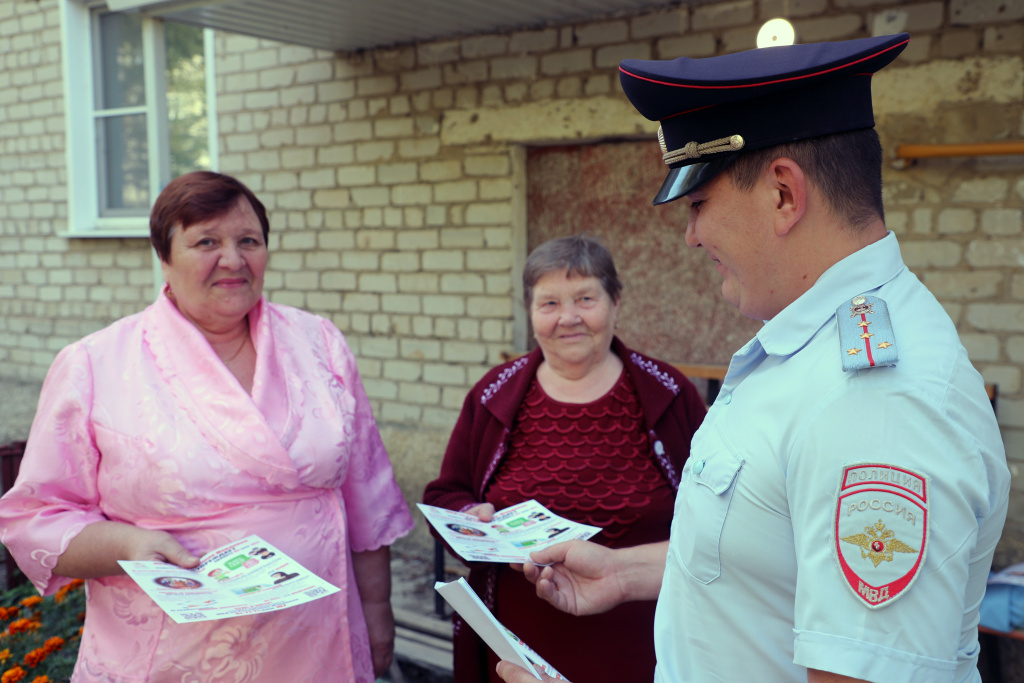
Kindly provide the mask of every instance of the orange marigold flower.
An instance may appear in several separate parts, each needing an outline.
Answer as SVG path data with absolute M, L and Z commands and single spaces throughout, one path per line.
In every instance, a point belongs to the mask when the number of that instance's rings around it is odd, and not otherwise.
M 62 603 L 63 601 L 70 592 L 80 587 L 84 584 L 84 580 L 80 579 L 74 579 L 69 583 L 61 587 L 55 594 L 54 599 L 57 604 Z
M 6 620 L 14 617 L 18 615 L 19 611 L 19 607 L 15 606 L 10 607 L 0 607 L 0 620 Z
M 42 648 L 37 648 L 27 653 L 24 658 L 23 663 L 28 666 L 33 668 L 45 660 L 48 654 L 46 650 Z
M 20 618 L 8 624 L 8 632 L 12 634 L 29 631 L 31 622 L 25 618 Z
M 46 640 L 44 644 L 44 649 L 49 653 L 51 653 L 59 650 L 65 645 L 65 640 L 57 635 Z
M 51 679 L 46 675 L 41 675 L 33 679 L 32 683 L 52 683 Z
M 25 598 L 21 600 L 19 604 L 25 607 L 31 607 L 39 604 L 43 602 L 43 598 L 37 595 L 33 595 Z
M 0 677 L 0 683 L 16 683 L 24 678 L 27 674 L 24 669 L 19 666 L 15 666 L 15 667 L 5 672 Z
M 9 649 L 5 648 L 0 653 L 0 662 L 4 662 L 12 656 Z

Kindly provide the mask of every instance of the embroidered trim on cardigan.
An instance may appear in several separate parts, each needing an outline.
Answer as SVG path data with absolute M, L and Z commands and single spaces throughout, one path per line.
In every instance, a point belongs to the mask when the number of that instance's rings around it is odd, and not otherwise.
M 493 611 L 496 604 L 496 590 L 497 568 L 495 565 L 491 565 L 486 568 L 487 576 L 485 595 L 483 600 L 486 606 Z
M 509 437 L 509 429 L 505 427 L 502 440 L 494 454 L 489 464 L 485 475 L 482 481 L 482 487 L 485 487 L 493 475 L 504 454 Z M 482 501 L 484 498 L 484 493 L 482 489 L 478 492 L 478 496 Z
M 668 373 L 660 371 L 658 365 L 652 361 L 642 359 L 636 352 L 632 352 L 630 357 L 631 361 L 657 379 L 666 388 L 678 396 L 679 388 L 675 381 Z
M 655 456 L 669 480 L 670 483 L 675 490 L 678 490 L 680 481 L 679 476 L 674 467 L 665 450 L 664 446 L 653 429 L 649 429 L 649 436 Z
M 517 372 L 528 362 L 528 356 L 524 356 L 516 361 L 512 365 L 501 372 L 495 382 L 491 383 L 484 391 L 481 398 L 481 405 L 486 404 L 490 398 L 494 396 L 501 387 Z

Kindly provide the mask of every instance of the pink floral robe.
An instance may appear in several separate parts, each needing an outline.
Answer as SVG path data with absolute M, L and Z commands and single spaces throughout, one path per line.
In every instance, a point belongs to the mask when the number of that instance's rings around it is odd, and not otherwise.
M 414 524 L 394 477 L 351 353 L 341 333 L 328 321 L 293 308 L 261 301 L 248 316 L 258 357 L 251 397 L 217 358 L 203 336 L 163 294 L 155 304 L 67 347 L 58 355 L 46 379 L 18 482 L 0 502 L 0 539 L 41 594 L 51 594 L 70 580 L 50 573 L 59 555 L 87 524 L 106 519 L 169 531 L 195 555 L 255 533 L 342 590 L 334 595 L 278 612 L 191 624 L 176 624 L 125 575 L 87 581 L 87 618 L 73 681 L 206 683 L 254 681 L 374 681 L 367 632 L 349 553 L 378 549 L 408 532 Z

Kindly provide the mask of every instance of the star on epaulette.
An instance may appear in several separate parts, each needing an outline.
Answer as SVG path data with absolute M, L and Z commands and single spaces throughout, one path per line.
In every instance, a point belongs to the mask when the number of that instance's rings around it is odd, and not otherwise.
M 873 336 L 874 336 L 874 334 L 869 332 L 866 332 L 860 335 L 861 340 L 862 339 L 868 339 Z
M 856 348 L 852 348 L 847 350 L 847 355 L 851 355 L 853 356 L 857 355 L 860 351 L 861 350 Z
M 885 341 L 882 342 L 878 343 L 877 347 L 881 349 L 886 349 L 893 345 L 889 342 Z
M 863 321 L 856 323 L 858 327 L 867 328 L 871 323 L 870 321 Z

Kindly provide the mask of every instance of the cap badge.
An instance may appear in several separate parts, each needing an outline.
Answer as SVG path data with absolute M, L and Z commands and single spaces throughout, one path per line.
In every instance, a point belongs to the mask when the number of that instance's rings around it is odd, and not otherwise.
M 664 138 L 663 128 L 659 125 L 658 136 L 659 145 L 663 153 L 663 160 L 668 165 L 681 161 L 698 158 L 704 155 L 722 152 L 737 151 L 743 148 L 745 144 L 744 138 L 740 135 L 734 135 L 704 143 L 693 141 L 689 142 L 681 148 L 670 152 Z

